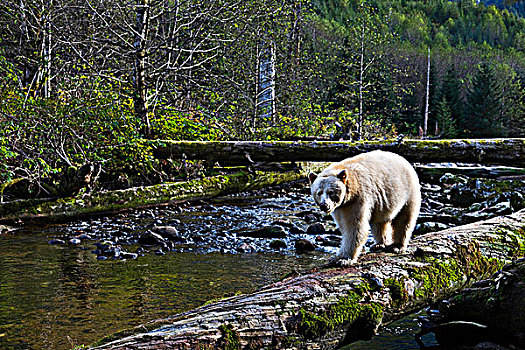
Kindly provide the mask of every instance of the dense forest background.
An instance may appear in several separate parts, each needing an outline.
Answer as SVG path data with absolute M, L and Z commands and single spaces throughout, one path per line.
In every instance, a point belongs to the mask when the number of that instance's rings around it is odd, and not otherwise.
M 182 169 L 180 163 L 155 160 L 145 138 L 185 140 L 267 140 L 330 137 L 334 139 L 370 139 L 396 137 L 399 133 L 439 138 L 524 136 L 525 119 L 525 2 L 431 0 L 427 1 L 387 0 L 209 0 L 6 0 L 0 4 L 0 191 L 21 180 L 26 181 L 29 191 L 41 195 L 51 194 L 43 184 L 89 161 L 103 164 L 103 176 L 128 183 L 165 181 Z

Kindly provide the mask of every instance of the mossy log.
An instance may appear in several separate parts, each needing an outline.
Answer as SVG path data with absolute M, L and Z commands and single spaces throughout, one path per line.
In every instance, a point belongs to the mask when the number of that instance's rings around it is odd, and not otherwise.
M 521 167 L 525 167 L 525 139 L 461 139 L 456 140 L 396 140 L 353 142 L 347 141 L 221 141 L 210 142 L 188 141 L 169 141 L 159 140 L 150 142 L 155 149 L 155 155 L 160 158 L 187 159 L 206 159 L 212 161 L 246 164 L 261 162 L 316 161 L 338 161 L 361 153 L 378 149 L 397 153 L 405 157 L 410 161 L 423 163 L 436 162 L 457 162 L 491 164 Z
M 0 223 L 5 222 L 54 221 L 94 214 L 105 214 L 118 212 L 127 209 L 178 203 L 183 201 L 207 198 L 261 188 L 286 182 L 293 181 L 305 176 L 311 170 L 316 170 L 320 165 L 310 164 L 303 164 L 292 171 L 278 172 L 269 171 L 241 172 L 228 175 L 222 175 L 182 182 L 164 183 L 158 185 L 138 187 L 121 190 L 97 192 L 88 195 L 56 199 L 40 199 L 22 200 L 0 203 Z
M 289 349 L 333 349 L 356 340 L 370 338 L 380 326 L 413 311 L 447 297 L 479 280 L 489 277 L 506 263 L 523 255 L 525 251 L 525 210 L 514 214 L 413 238 L 407 254 L 368 253 L 363 255 L 357 264 L 347 268 L 319 267 L 304 274 L 291 276 L 251 294 L 230 297 L 166 319 L 162 319 L 106 338 L 94 345 L 93 349 L 255 349 L 266 348 Z

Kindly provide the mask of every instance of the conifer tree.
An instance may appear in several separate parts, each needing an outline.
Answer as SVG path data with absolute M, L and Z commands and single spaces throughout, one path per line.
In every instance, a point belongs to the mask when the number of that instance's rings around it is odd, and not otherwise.
M 448 69 L 443 81 L 440 93 L 440 95 L 437 100 L 439 105 L 442 96 L 445 100 L 449 108 L 452 120 L 454 120 L 456 125 L 460 130 L 468 128 L 468 123 L 464 120 L 463 115 L 463 101 L 461 97 L 461 84 L 459 80 L 454 66 L 450 66 Z
M 456 126 L 456 120 L 453 119 L 451 109 L 448 101 L 445 96 L 442 96 L 437 106 L 436 117 L 439 129 L 439 136 L 442 138 L 453 138 L 458 136 L 458 130 Z
M 484 137 L 501 136 L 503 132 L 502 121 L 502 91 L 501 84 L 495 75 L 494 69 L 486 62 L 482 62 L 478 68 L 477 75 L 475 76 L 467 95 L 467 110 L 466 114 L 467 118 L 468 127 L 473 137 Z

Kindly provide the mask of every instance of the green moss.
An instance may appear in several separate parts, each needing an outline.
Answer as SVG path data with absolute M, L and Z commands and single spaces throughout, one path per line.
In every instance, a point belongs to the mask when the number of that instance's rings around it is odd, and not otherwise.
M 445 290 L 449 290 L 451 286 L 455 284 L 458 285 L 465 282 L 461 267 L 455 259 L 444 260 L 433 258 L 426 258 L 425 261 L 428 265 L 417 268 L 411 273 L 411 277 L 421 282 L 421 286 L 415 290 L 415 296 L 419 299 L 434 299 L 434 297 L 442 294 L 441 291 Z
M 396 308 L 401 306 L 408 301 L 409 297 L 408 293 L 405 288 L 404 283 L 405 278 L 398 279 L 388 278 L 384 280 L 384 284 L 389 290 L 392 302 L 392 306 L 396 307 Z
M 239 341 L 239 336 L 237 332 L 236 332 L 231 324 L 226 324 L 224 325 L 220 325 L 218 329 L 220 330 L 221 334 L 221 338 L 219 339 L 217 344 L 219 349 L 228 350 L 237 350 L 241 349 Z
M 308 339 L 312 339 L 321 337 L 327 333 L 341 326 L 347 326 L 358 320 L 362 321 L 364 324 L 374 326 L 381 322 L 383 315 L 383 305 L 374 302 L 368 303 L 361 303 L 362 295 L 352 290 L 346 297 L 339 299 L 337 303 L 329 307 L 326 311 L 316 312 L 309 311 L 302 308 L 298 311 L 300 320 L 298 328 L 298 333 Z
M 415 290 L 415 296 L 421 300 L 432 300 L 437 296 L 442 296 L 442 291 L 452 289 L 449 287 L 456 287 L 455 290 L 469 282 L 488 277 L 498 270 L 503 266 L 504 262 L 496 258 L 489 258 L 481 254 L 479 244 L 472 242 L 467 246 L 458 246 L 455 257 L 451 259 L 439 259 L 431 257 L 422 258 L 427 265 L 413 269 L 409 276 L 419 281 L 422 285 Z

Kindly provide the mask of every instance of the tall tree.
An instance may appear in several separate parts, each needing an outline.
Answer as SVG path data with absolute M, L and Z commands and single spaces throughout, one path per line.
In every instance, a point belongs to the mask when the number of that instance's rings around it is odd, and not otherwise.
M 468 122 L 463 119 L 463 106 L 464 104 L 461 95 L 462 91 L 461 84 L 457 76 L 456 71 L 453 65 L 448 67 L 448 68 L 443 80 L 440 92 L 440 98 L 444 98 L 450 110 L 451 118 L 459 129 L 464 129 L 468 127 Z
M 466 114 L 468 118 L 468 129 L 474 137 L 502 136 L 503 131 L 502 118 L 502 101 L 503 97 L 501 84 L 496 77 L 494 69 L 488 62 L 483 62 L 479 65 L 477 73 L 473 80 L 472 85 L 468 90 L 467 99 L 467 109 Z

